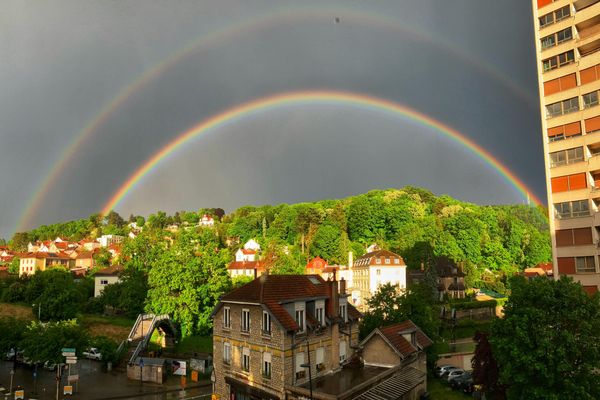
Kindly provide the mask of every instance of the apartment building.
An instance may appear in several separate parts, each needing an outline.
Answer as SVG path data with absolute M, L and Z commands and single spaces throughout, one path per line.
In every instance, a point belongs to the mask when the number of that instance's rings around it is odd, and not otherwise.
M 600 283 L 599 267 L 600 211 L 600 109 L 599 105 L 600 73 L 600 0 L 532 0 L 533 8 L 542 121 L 545 164 L 553 253 L 554 277 L 568 275 L 579 281 L 588 292 L 596 292 Z
M 357 258 L 352 267 L 352 302 L 360 308 L 365 309 L 367 300 L 377 291 L 380 286 L 388 283 L 398 287 L 399 291 L 406 289 L 406 265 L 401 256 L 387 250 L 376 250 Z
M 62 267 L 68 269 L 74 267 L 75 262 L 68 254 L 63 253 L 33 252 L 35 253 L 23 253 L 19 255 L 20 260 L 19 271 L 19 276 L 28 275 L 33 275 L 38 271 L 44 271 L 49 268 L 54 267 Z
M 338 289 L 338 281 L 324 281 L 319 275 L 265 275 L 223 296 L 213 312 L 213 345 L 215 380 L 214 392 L 219 399 L 294 399 L 308 397 L 309 389 L 304 387 L 317 379 L 340 369 L 351 357 L 358 343 L 358 322 L 360 314 L 347 300 L 344 284 Z

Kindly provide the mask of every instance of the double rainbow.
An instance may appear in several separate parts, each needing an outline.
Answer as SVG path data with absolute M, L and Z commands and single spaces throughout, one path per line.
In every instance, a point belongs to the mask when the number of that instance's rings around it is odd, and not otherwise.
M 408 118 L 422 125 L 432 128 L 437 132 L 472 151 L 475 155 L 489 165 L 511 186 L 521 193 L 524 199 L 532 198 L 535 203 L 542 204 L 529 188 L 512 172 L 489 152 L 467 137 L 449 126 L 409 107 L 388 100 L 351 92 L 315 90 L 311 91 L 300 91 L 283 93 L 257 99 L 230 109 L 204 120 L 181 134 L 175 139 L 152 156 L 127 179 L 102 208 L 102 214 L 106 214 L 117 207 L 126 196 L 138 183 L 164 160 L 182 146 L 202 134 L 257 113 L 284 107 L 309 104 L 330 104 L 351 106 L 374 110 Z

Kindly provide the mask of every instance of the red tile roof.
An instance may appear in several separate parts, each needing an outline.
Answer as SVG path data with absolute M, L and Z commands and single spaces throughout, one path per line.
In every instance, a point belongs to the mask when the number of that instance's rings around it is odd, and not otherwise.
M 115 276 L 119 274 L 119 273 L 123 271 L 123 267 L 120 265 L 113 265 L 99 271 L 94 275 L 97 276 Z
M 297 301 L 312 299 L 329 299 L 329 293 L 328 288 L 329 284 L 318 275 L 262 275 L 262 276 L 243 286 L 221 297 L 221 302 L 217 308 L 224 302 L 239 302 L 259 304 L 264 305 L 282 325 L 286 330 L 290 331 L 300 329 L 292 316 L 285 310 L 282 304 Z M 348 304 L 348 315 L 352 320 L 361 316 L 352 305 Z
M 317 256 L 307 263 L 306 268 L 306 269 L 321 270 L 322 270 L 328 266 L 328 263 L 322 258 Z
M 366 254 L 356 259 L 354 263 L 355 266 L 375 265 L 376 262 L 374 260 L 377 258 L 397 258 L 400 260 L 400 264 L 384 264 L 384 262 L 376 265 L 380 266 L 384 266 L 386 265 L 391 266 L 406 265 L 404 261 L 401 256 L 390 251 L 386 250 L 377 250 Z
M 553 273 L 553 264 L 552 262 L 548 262 L 546 263 L 539 263 L 539 264 L 534 267 L 543 269 L 547 273 Z
M 255 255 L 257 252 L 255 250 L 247 249 L 249 250 L 245 249 L 241 248 L 243 249 L 239 249 L 241 250 L 243 254 L 248 255 Z
M 247 269 L 261 269 L 261 265 L 260 261 L 233 261 L 228 265 L 228 269 L 230 270 Z
M 411 343 L 402 336 L 402 333 L 416 332 L 416 340 L 419 347 L 423 349 L 433 344 L 433 343 L 410 319 L 397 324 L 382 328 L 376 328 L 397 351 L 405 357 L 419 350 L 411 344 Z

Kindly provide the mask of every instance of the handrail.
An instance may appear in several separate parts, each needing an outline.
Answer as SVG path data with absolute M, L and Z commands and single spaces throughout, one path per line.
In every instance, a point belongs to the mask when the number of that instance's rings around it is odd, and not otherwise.
M 143 318 L 143 314 L 139 314 L 133 326 L 127 339 L 128 341 L 132 341 L 134 337 L 137 330 L 138 326 L 140 322 Z

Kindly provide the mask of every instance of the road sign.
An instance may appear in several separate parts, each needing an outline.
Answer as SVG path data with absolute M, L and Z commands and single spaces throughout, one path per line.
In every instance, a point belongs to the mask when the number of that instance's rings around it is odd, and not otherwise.
M 68 376 L 68 381 L 69 383 L 72 382 L 78 381 L 79 377 L 79 375 L 72 375 Z
M 74 348 L 62 348 L 61 352 L 62 350 L 63 354 L 64 352 L 68 352 L 75 353 L 76 351 L 76 349 Z
M 67 394 L 72 395 L 73 393 L 73 387 L 70 385 L 65 385 L 64 388 L 64 393 L 62 394 L 67 395 Z
M 139 365 L 142 369 L 144 365 L 144 363 L 143 358 L 140 358 Z
M 77 362 L 77 357 L 67 357 L 66 360 L 66 364 L 76 364 Z
M 16 400 L 24 400 L 25 398 L 25 391 L 23 390 L 15 390 L 14 395 L 15 395 L 14 398 Z
M 69 357 L 76 356 L 76 353 L 74 352 L 62 352 L 62 356 Z

